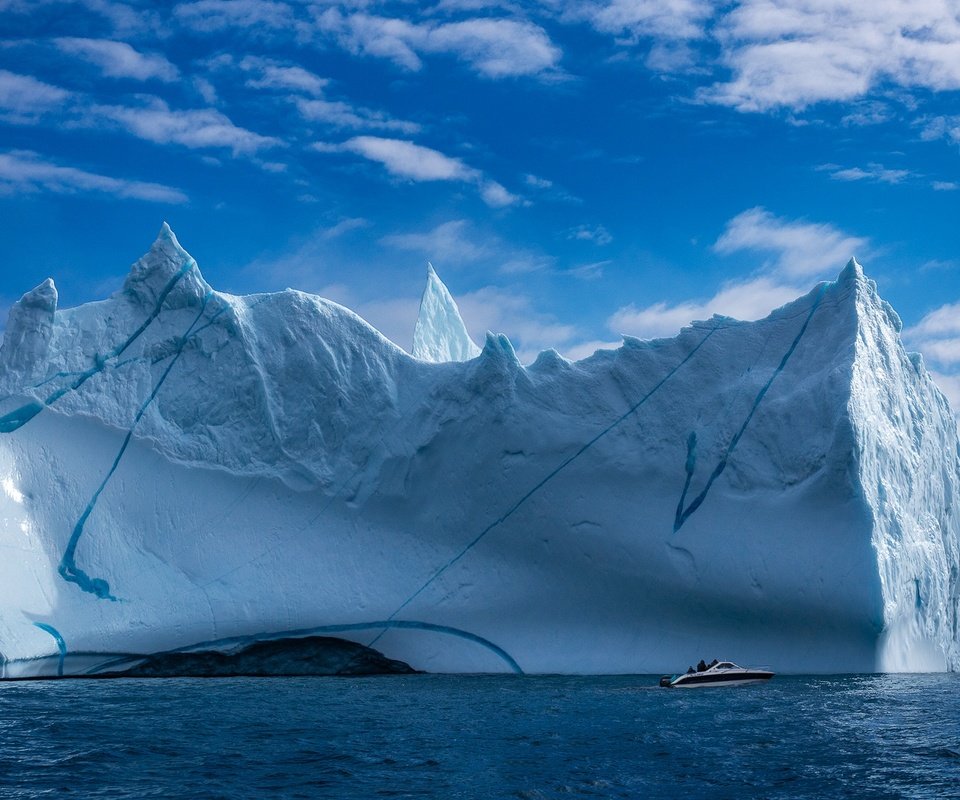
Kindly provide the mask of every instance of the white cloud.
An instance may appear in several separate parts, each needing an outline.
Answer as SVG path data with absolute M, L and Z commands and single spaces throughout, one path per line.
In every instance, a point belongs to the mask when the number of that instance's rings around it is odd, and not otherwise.
M 158 144 L 178 144 L 192 149 L 209 148 L 228 148 L 236 155 L 251 155 L 260 150 L 282 145 L 280 141 L 272 137 L 263 136 L 236 125 L 222 113 L 214 109 L 172 110 L 164 101 L 157 98 L 151 98 L 145 106 L 95 105 L 86 110 L 84 121 L 87 125 L 98 126 L 106 122 L 116 124 L 136 137 Z
M 848 101 L 861 98 L 887 81 L 902 87 L 939 91 L 960 89 L 960 20 L 952 3 L 941 0 L 881 0 L 872 3 L 859 0 L 743 0 L 721 18 L 713 30 L 722 47 L 721 61 L 732 71 L 731 79 L 702 91 L 701 99 L 747 111 L 764 111 L 779 108 L 801 109 L 820 101 Z
M 516 247 L 489 233 L 476 230 L 465 220 L 453 220 L 439 225 L 429 231 L 387 235 L 379 241 L 383 246 L 407 252 L 413 252 L 432 262 L 440 268 L 482 263 L 491 271 L 495 270 L 502 274 L 518 274 L 547 269 L 553 266 L 553 258 L 537 252 Z
M 950 181 L 942 181 L 936 180 L 931 182 L 931 187 L 936 191 L 954 191 L 960 188 L 960 184 Z
M 945 304 L 929 312 L 914 326 L 904 329 L 902 337 L 906 345 L 923 354 L 932 377 L 947 397 L 955 414 L 960 412 L 960 302 Z
M 955 415 L 960 411 L 960 375 L 943 373 L 934 370 L 930 370 L 930 374 L 939 388 L 947 398 Z
M 0 69 L 0 120 L 22 124 L 35 123 L 42 114 L 58 109 L 72 94 L 61 88 L 38 80 L 30 76 L 14 73 Z
M 565 20 L 585 20 L 599 32 L 623 36 L 632 43 L 643 37 L 656 37 L 671 40 L 701 38 L 704 34 L 704 25 L 714 12 L 714 4 L 705 0 L 587 0 L 569 0 L 560 5 Z
M 595 280 L 601 278 L 605 267 L 613 262 L 609 259 L 600 261 L 583 264 L 565 270 L 565 274 L 570 275 L 585 280 Z
M 821 171 L 827 171 L 832 179 L 847 182 L 865 181 L 893 184 L 898 184 L 913 174 L 909 170 L 899 169 L 889 169 L 878 163 L 868 163 L 866 168 L 856 167 L 844 168 L 831 164 L 822 165 L 816 168 Z
M 465 62 L 479 74 L 491 78 L 537 75 L 554 72 L 562 54 L 542 28 L 528 21 L 499 18 L 481 18 L 438 24 L 431 22 L 412 22 L 404 19 L 375 16 L 364 13 L 343 13 L 335 8 L 328 8 L 317 16 L 316 22 L 318 30 L 336 39 L 339 45 L 351 53 L 385 58 L 408 70 L 417 71 L 423 67 L 421 56 L 427 54 L 450 54 Z
M 473 263 L 492 256 L 493 250 L 489 243 L 480 242 L 471 232 L 467 220 L 454 220 L 441 224 L 426 232 L 394 234 L 383 237 L 380 241 L 385 246 L 419 254 L 439 265 L 457 265 Z
M 741 213 L 729 221 L 725 230 L 713 247 L 714 251 L 724 255 L 745 251 L 753 251 L 768 254 L 773 257 L 772 267 L 786 275 L 804 277 L 838 269 L 852 257 L 869 252 L 869 240 L 847 234 L 827 223 L 812 223 L 778 218 L 762 207 L 756 207 Z
M 673 305 L 660 302 L 641 308 L 631 305 L 619 309 L 608 321 L 608 326 L 612 332 L 637 336 L 643 338 L 655 338 L 675 335 L 682 327 L 695 320 L 706 319 L 716 314 L 747 320 L 753 320 L 765 317 L 774 309 L 802 295 L 804 290 L 795 285 L 790 285 L 769 277 L 760 277 L 749 281 L 725 284 L 713 297 L 703 300 L 686 301 Z
M 560 60 L 561 52 L 542 28 L 529 22 L 504 19 L 483 18 L 449 23 L 437 26 L 430 31 L 425 44 L 425 50 L 438 53 L 451 53 L 469 64 L 482 75 L 489 78 L 501 78 L 514 76 L 535 75 L 554 69 Z
M 341 150 L 352 152 L 379 163 L 393 176 L 418 181 L 475 181 L 479 179 L 480 172 L 467 166 L 459 159 L 447 156 L 436 150 L 416 144 L 410 141 L 369 136 L 358 136 L 350 139 L 339 146 Z
M 353 231 L 370 226 L 370 221 L 363 218 L 345 218 L 332 226 L 320 231 L 321 238 L 328 240 L 339 238 Z
M 401 133 L 412 134 L 420 132 L 421 126 L 413 122 L 394 119 L 382 112 L 356 106 L 340 101 L 331 101 L 325 99 L 296 97 L 293 101 L 301 115 L 306 120 L 325 123 L 332 126 L 342 128 L 396 131 Z
M 193 2 L 186 2 L 176 5 L 173 10 L 173 17 L 183 25 L 193 31 L 201 33 L 215 32 L 228 28 L 239 28 L 254 32 L 266 30 L 289 30 L 295 27 L 295 18 L 292 8 L 285 3 L 268 0 L 197 0 Z
M 608 319 L 608 326 L 613 332 L 651 338 L 674 335 L 685 324 L 717 314 L 751 321 L 766 316 L 774 309 L 805 293 L 809 287 L 803 284 L 812 277 L 836 274 L 851 257 L 869 249 L 868 240 L 846 234 L 831 225 L 778 218 L 765 209 L 758 207 L 741 213 L 729 221 L 724 232 L 713 246 L 714 251 L 723 254 L 756 252 L 768 257 L 763 272 L 750 279 L 725 283 L 713 296 L 676 303 L 657 302 L 644 307 L 629 305 L 621 308 Z
M 326 94 L 331 82 L 297 64 L 256 56 L 247 56 L 238 61 L 228 54 L 222 54 L 205 61 L 206 65 L 213 70 L 235 69 L 246 75 L 245 84 L 248 88 L 277 93 L 285 101 L 293 104 L 306 121 L 323 123 L 336 128 L 395 131 L 412 135 L 420 131 L 421 126 L 410 121 L 395 119 L 383 112 L 357 106 L 345 101 L 329 99 Z
M 524 177 L 524 182 L 530 187 L 538 189 L 548 189 L 553 186 L 553 182 L 547 179 L 542 178 L 532 174 L 526 174 Z
M 492 207 L 501 207 L 515 203 L 520 199 L 496 182 L 485 178 L 482 172 L 463 163 L 460 159 L 448 156 L 436 150 L 404 140 L 371 136 L 356 136 L 340 144 L 316 143 L 311 148 L 322 153 L 350 152 L 382 165 L 392 176 L 418 182 L 435 181 L 455 181 L 476 184 L 480 189 L 482 200 Z
M 180 74 L 178 69 L 160 53 L 141 53 L 125 42 L 108 40 L 66 37 L 54 39 L 54 43 L 61 52 L 81 58 L 98 66 L 106 77 L 129 78 L 142 81 L 153 79 L 168 82 L 176 81 Z
M 120 179 L 89 172 L 72 167 L 59 165 L 43 160 L 36 154 L 25 151 L 12 151 L 0 154 L 0 193 L 14 193 L 48 191 L 57 193 L 100 192 L 127 199 L 136 199 L 161 203 L 179 204 L 187 201 L 186 195 L 178 189 L 160 184 Z
M 111 26 L 113 34 L 121 38 L 134 34 L 159 31 L 160 27 L 160 14 L 138 2 L 135 6 L 125 2 L 114 2 L 110 0 L 0 0 L 0 12 L 11 14 L 36 15 L 44 7 L 63 6 L 63 16 L 67 18 L 74 16 L 78 7 L 100 17 Z
M 579 225 L 568 232 L 567 238 L 573 240 L 591 242 L 601 246 L 609 244 L 613 241 L 613 237 L 603 225 Z
M 554 316 L 536 309 L 530 297 L 514 289 L 488 286 L 455 297 L 467 328 L 473 338 L 482 346 L 487 331 L 506 334 L 515 348 L 522 363 L 531 363 L 541 350 L 552 348 L 561 349 L 579 336 L 577 327 L 558 322 Z
M 254 56 L 247 56 L 240 61 L 239 65 L 242 70 L 256 73 L 256 77 L 250 77 L 245 84 L 251 88 L 301 92 L 316 97 L 321 97 L 330 81 L 300 66 Z
M 499 208 L 509 206 L 519 202 L 520 198 L 506 190 L 503 186 L 495 181 L 489 180 L 483 183 L 481 187 L 481 197 L 487 205 L 495 208 Z
M 954 144 L 960 144 L 960 115 L 955 116 L 939 116 L 923 119 L 919 121 L 922 126 L 921 138 L 926 141 L 945 139 Z
M 928 313 L 914 326 L 904 331 L 904 338 L 915 340 L 922 340 L 937 337 L 943 337 L 960 336 L 960 303 L 946 304 Z
M 620 348 L 622 340 L 615 341 L 597 340 L 591 340 L 573 344 L 563 345 L 560 351 L 563 356 L 572 361 L 577 361 L 589 357 L 599 350 L 608 350 Z

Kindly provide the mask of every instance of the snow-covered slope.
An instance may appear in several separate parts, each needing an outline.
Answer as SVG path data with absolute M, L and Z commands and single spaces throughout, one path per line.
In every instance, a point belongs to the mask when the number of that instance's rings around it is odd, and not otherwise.
M 60 311 L 52 282 L 29 293 L 12 309 L 0 357 L 0 638 L 5 674 L 98 669 L 105 652 L 153 652 L 202 643 L 305 634 L 351 638 L 420 669 L 481 671 L 652 672 L 680 668 L 701 657 L 728 657 L 790 671 L 958 668 L 958 493 L 960 466 L 954 417 L 918 359 L 902 350 L 898 319 L 854 261 L 836 279 L 753 324 L 720 317 L 690 325 L 672 339 L 636 341 L 571 364 L 550 350 L 524 369 L 506 337 L 489 335 L 478 358 L 448 348 L 408 356 L 351 311 L 300 291 L 238 298 L 212 291 L 167 227 L 118 293 L 105 301 Z M 432 275 L 426 296 L 439 302 L 420 318 L 420 342 L 460 342 L 455 305 Z

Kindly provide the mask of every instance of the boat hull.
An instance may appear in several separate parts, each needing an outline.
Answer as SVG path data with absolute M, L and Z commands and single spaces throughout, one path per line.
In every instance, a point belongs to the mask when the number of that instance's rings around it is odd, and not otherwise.
M 699 673 L 680 675 L 669 683 L 669 688 L 704 688 L 753 684 L 767 682 L 773 677 L 774 673 L 767 671 L 755 670 L 745 671 L 734 674 Z

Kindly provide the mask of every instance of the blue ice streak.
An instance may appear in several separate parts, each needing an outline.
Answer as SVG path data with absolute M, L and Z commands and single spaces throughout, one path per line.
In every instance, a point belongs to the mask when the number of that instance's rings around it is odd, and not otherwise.
M 59 652 L 59 656 L 58 669 L 57 673 L 58 677 L 62 677 L 64 669 L 64 662 L 67 652 L 67 647 L 64 639 L 57 629 L 48 624 L 40 622 L 33 622 L 34 626 L 51 635 L 56 642 Z
M 726 450 L 714 469 L 702 491 L 684 508 L 683 506 L 695 466 L 696 456 L 696 437 L 692 433 L 688 443 L 688 454 L 686 463 L 687 477 L 675 517 L 674 528 L 675 534 L 685 522 L 703 503 L 716 479 L 723 473 L 731 456 L 766 394 L 775 380 L 783 371 L 800 342 L 821 302 L 828 284 L 824 283 L 821 287 L 799 331 L 771 376 L 758 393 L 745 420 L 728 445 Z
M 108 472 L 93 495 L 76 524 L 66 547 L 57 571 L 66 581 L 74 583 L 83 591 L 90 593 L 101 599 L 116 601 L 116 597 L 111 594 L 108 582 L 99 578 L 92 578 L 75 563 L 76 550 L 84 531 L 85 524 L 92 513 L 100 496 L 118 467 L 140 420 L 153 401 L 181 354 L 194 329 L 204 313 L 211 294 L 209 291 L 203 298 L 200 310 L 188 329 L 180 339 L 172 359 L 153 388 L 149 396 L 140 407 Z

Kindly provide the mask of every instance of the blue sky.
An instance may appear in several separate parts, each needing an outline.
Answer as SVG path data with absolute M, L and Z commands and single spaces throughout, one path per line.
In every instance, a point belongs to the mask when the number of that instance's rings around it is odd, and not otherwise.
M 236 294 L 296 287 L 342 301 L 408 349 L 428 258 L 457 298 L 468 326 L 479 340 L 486 329 L 508 333 L 524 359 L 549 346 L 578 358 L 626 333 L 645 337 L 673 334 L 683 323 L 718 312 L 752 320 L 832 276 L 855 254 L 904 319 L 907 345 L 922 352 L 956 406 L 960 401 L 960 6 L 959 0 L 746 0 L 721 4 L 695 0 L 542 0 L 538 2 L 296 2 L 292 0 L 196 0 L 164 5 L 109 0 L 0 0 L 0 311 L 49 275 L 57 281 L 63 306 L 109 295 L 167 219 L 213 286 Z

